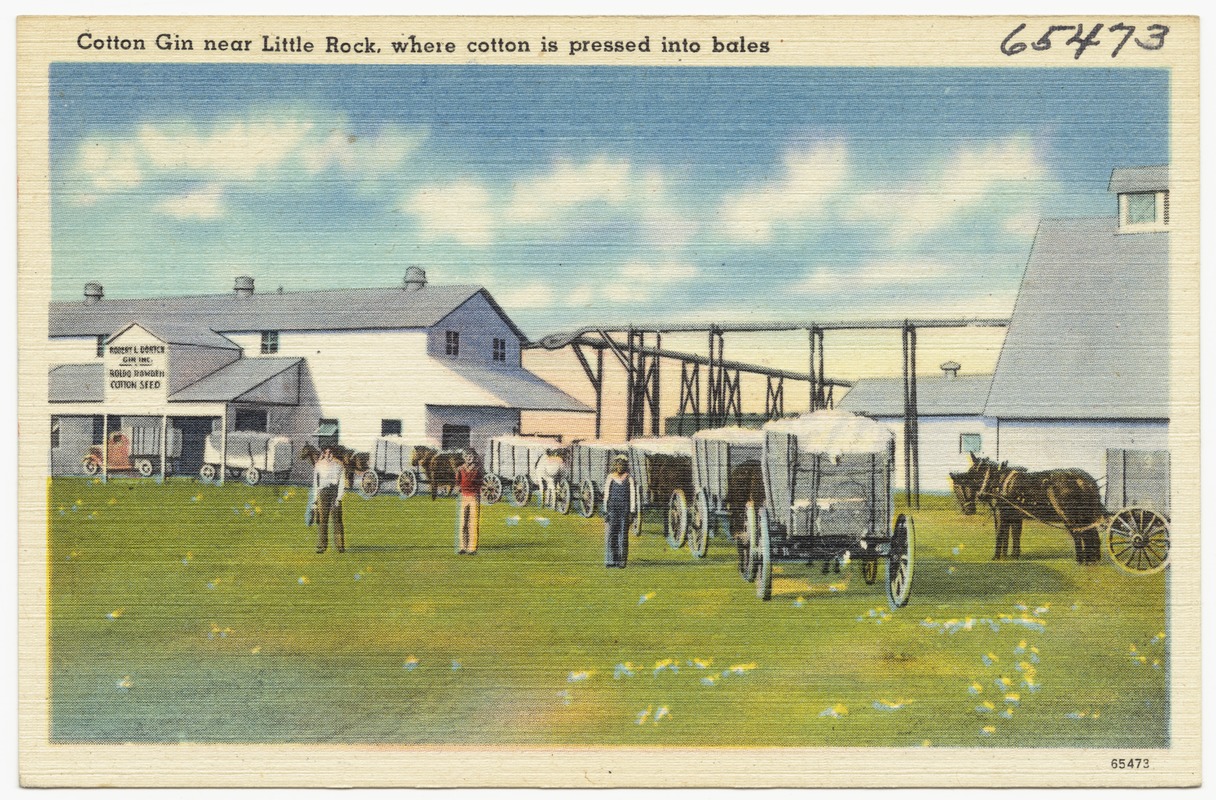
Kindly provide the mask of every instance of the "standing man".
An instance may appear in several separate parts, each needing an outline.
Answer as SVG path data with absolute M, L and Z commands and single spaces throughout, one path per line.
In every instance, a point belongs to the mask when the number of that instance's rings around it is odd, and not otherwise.
M 460 488 L 461 500 L 459 505 L 457 522 L 458 534 L 458 554 L 476 554 L 479 523 L 479 507 L 483 477 L 475 450 L 465 449 L 463 456 L 463 464 L 456 469 L 456 477 Z
M 632 514 L 635 510 L 633 506 L 633 481 L 628 472 L 628 462 L 626 456 L 617 456 L 613 462 L 613 469 L 606 479 L 604 508 L 606 523 L 606 555 L 605 566 L 622 568 L 626 566 L 628 546 L 628 531 Z
M 344 531 L 341 502 L 344 493 L 345 469 L 342 463 L 334 458 L 332 448 L 325 447 L 314 468 L 313 492 L 316 496 L 319 514 L 319 537 L 316 552 L 323 553 L 327 550 L 329 521 L 332 516 L 334 523 L 334 543 L 339 553 L 345 552 Z

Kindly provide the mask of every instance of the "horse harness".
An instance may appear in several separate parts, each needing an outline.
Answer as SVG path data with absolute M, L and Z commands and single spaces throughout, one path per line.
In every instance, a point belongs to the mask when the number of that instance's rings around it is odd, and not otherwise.
M 987 497 L 1007 504 L 1017 510 L 1028 518 L 1047 526 L 1072 534 L 1081 533 L 1102 527 L 1105 523 L 1105 519 L 1099 519 L 1083 527 L 1071 528 L 1065 525 L 1048 522 L 1022 505 L 1010 498 L 1018 476 L 1026 474 L 1023 469 L 1010 469 L 1001 484 L 999 491 L 990 493 L 985 492 L 989 479 L 994 471 L 1000 471 L 998 467 L 986 469 L 982 484 L 976 494 L 976 498 Z M 1048 501 L 1061 520 L 1068 519 L 1050 488 L 1047 492 Z

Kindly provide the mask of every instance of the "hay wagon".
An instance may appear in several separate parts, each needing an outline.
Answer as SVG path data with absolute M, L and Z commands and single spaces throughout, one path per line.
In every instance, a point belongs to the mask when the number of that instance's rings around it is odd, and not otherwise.
M 152 426 L 126 426 L 109 434 L 107 445 L 91 445 L 82 461 L 83 472 L 88 475 L 95 475 L 102 471 L 103 460 L 107 471 L 133 471 L 143 477 L 151 477 L 157 472 L 161 461 L 162 439 L 161 428 Z M 182 431 L 177 428 L 170 428 L 166 435 L 165 460 L 166 473 L 175 472 L 182 449 Z
M 631 525 L 632 534 L 640 535 L 644 511 L 648 509 L 665 509 L 664 533 L 670 546 L 675 549 L 683 545 L 689 528 L 689 504 L 694 492 L 692 476 L 692 440 L 687 437 L 653 437 L 629 440 L 627 454 L 635 494 L 632 504 L 638 511 Z
M 865 583 L 876 582 L 879 560 L 886 563 L 886 593 L 892 609 L 904 607 L 910 598 L 914 561 L 915 529 L 911 515 L 894 513 L 894 436 L 885 426 L 867 418 L 839 411 L 821 411 L 793 419 L 768 422 L 763 429 L 764 436 L 762 464 L 765 498 L 762 504 L 749 503 L 746 512 L 746 539 L 741 547 L 740 571 L 745 579 L 754 581 L 758 598 L 768 601 L 772 593 L 772 564 L 777 561 L 814 561 L 850 557 L 860 560 Z
M 764 433 L 760 430 L 735 427 L 700 430 L 692 436 L 693 451 L 692 460 L 694 493 L 688 539 L 689 549 L 694 557 L 701 558 L 706 554 L 710 537 L 717 534 L 724 523 L 727 536 L 741 537 L 746 503 L 750 500 L 755 504 L 762 503 L 764 498 L 761 462 L 763 458 Z
M 1105 504 L 1111 515 L 1107 530 L 1107 550 L 1116 564 L 1127 571 L 1137 574 L 1146 574 L 1159 571 L 1167 565 L 1170 541 L 1170 453 L 1164 450 L 1108 449 Z
M 375 496 L 379 492 L 381 482 L 394 481 L 401 497 L 407 499 L 415 495 L 426 480 L 426 476 L 419 467 L 420 450 L 424 449 L 439 452 L 440 446 L 439 441 L 426 437 L 381 436 L 375 440 L 369 470 L 363 473 L 358 480 L 362 493 L 367 496 Z
M 226 470 L 225 475 L 240 477 L 249 485 L 257 485 L 267 475 L 285 481 L 292 473 L 294 454 L 291 440 L 285 436 L 249 431 L 235 431 L 227 433 L 226 450 L 220 432 L 211 433 L 206 437 L 204 447 L 204 462 L 199 473 L 200 478 L 206 481 L 213 481 L 219 476 L 221 468 Z
M 626 455 L 628 446 L 622 443 L 610 443 L 597 440 L 576 441 L 571 447 L 570 468 L 570 484 L 576 491 L 576 496 L 579 502 L 579 513 L 586 518 L 590 518 L 594 515 L 596 507 L 603 500 L 606 477 L 610 471 L 613 459 L 619 455 Z
M 488 443 L 482 494 L 483 501 L 488 504 L 496 503 L 506 491 L 508 501 L 517 508 L 528 504 L 533 492 L 540 488 L 540 477 L 537 471 L 537 464 L 549 451 L 566 447 L 557 439 L 542 437 L 515 435 L 491 437 Z M 563 478 L 557 481 L 555 488 L 555 508 L 560 513 L 568 513 L 571 500 L 570 480 Z

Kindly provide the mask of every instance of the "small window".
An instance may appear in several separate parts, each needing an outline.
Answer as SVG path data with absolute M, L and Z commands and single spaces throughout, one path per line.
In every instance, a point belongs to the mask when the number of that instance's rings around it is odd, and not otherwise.
M 96 336 L 96 357 L 104 357 L 105 353 L 105 349 L 108 342 L 108 334 L 101 334 Z
M 381 436 L 400 436 L 402 432 L 402 423 L 400 419 L 382 419 L 381 424 Z
M 459 331 L 446 331 L 446 346 L 445 351 L 448 356 L 459 357 Z
M 339 444 L 340 428 L 338 419 L 328 418 L 320 418 L 319 425 L 315 434 L 318 440 L 318 446 L 322 448 L 335 446 Z
M 959 453 L 978 453 L 982 451 L 982 438 L 980 434 L 972 433 L 965 433 L 960 435 Z
M 496 338 L 493 341 L 493 361 L 500 362 L 506 362 L 506 339 Z
M 278 352 L 279 348 L 279 331 L 263 331 L 261 334 L 261 345 L 260 350 L 261 354 L 274 354 Z
M 267 411 L 255 409 L 237 409 L 235 413 L 234 430 L 239 431 L 262 432 L 267 432 L 268 416 Z
M 60 420 L 56 417 L 52 417 L 51 422 L 51 449 L 57 449 L 60 447 Z
M 441 446 L 443 450 L 457 450 L 469 448 L 470 443 L 470 430 L 469 426 L 461 425 L 450 425 L 444 424 L 442 430 Z
M 101 415 L 94 415 L 92 418 L 92 444 L 99 445 L 103 443 L 105 434 L 104 427 L 104 417 Z
M 1157 198 L 1156 193 L 1132 193 L 1127 195 L 1127 225 L 1134 225 L 1153 224 L 1157 222 Z

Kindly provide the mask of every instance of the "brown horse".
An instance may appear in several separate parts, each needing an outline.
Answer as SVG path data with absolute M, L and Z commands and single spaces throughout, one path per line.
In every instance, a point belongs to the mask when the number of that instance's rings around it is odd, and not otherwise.
M 1033 472 L 971 455 L 972 465 L 966 472 L 950 474 L 963 515 L 975 514 L 977 502 L 986 503 L 993 512 L 996 540 L 993 559 L 1019 558 L 1022 523 L 1026 518 L 1065 529 L 1073 538 L 1077 563 L 1096 563 L 1101 559 L 1099 530 L 1107 518 L 1097 481 L 1087 473 L 1078 469 L 1061 469 Z
M 370 466 L 370 454 L 366 452 L 356 452 L 339 444 L 330 446 L 335 459 L 343 464 L 347 486 L 351 485 L 355 474 L 367 471 Z M 300 459 L 314 465 L 324 450 L 307 442 L 302 448 L 299 455 Z
M 748 502 L 753 503 L 753 507 L 759 509 L 765 500 L 765 491 L 761 463 L 756 460 L 749 460 L 739 464 L 730 471 L 728 478 L 728 491 L 725 500 L 730 516 L 730 530 L 736 537 L 745 536 L 746 520 L 746 506 Z
M 682 490 L 688 500 L 693 497 L 692 473 L 691 459 L 687 456 L 658 453 L 646 454 L 648 479 L 648 496 L 654 501 L 667 498 L 677 489 Z
M 415 446 L 411 456 L 411 464 L 421 472 L 423 478 L 429 482 L 432 500 L 437 498 L 440 487 L 445 488 L 450 495 L 457 491 L 457 482 L 456 471 L 463 462 L 463 451 L 458 450 L 446 451 L 439 451 L 423 446 Z

